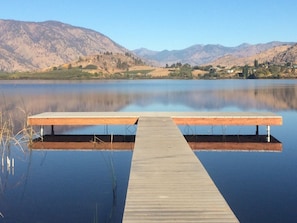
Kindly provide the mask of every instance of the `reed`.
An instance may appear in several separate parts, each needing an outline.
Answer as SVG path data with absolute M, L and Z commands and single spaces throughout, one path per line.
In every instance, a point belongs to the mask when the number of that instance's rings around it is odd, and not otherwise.
M 11 149 L 20 149 L 23 153 L 27 152 L 26 150 L 27 146 L 26 146 L 32 137 L 33 130 L 28 126 L 26 121 L 28 116 L 26 111 L 22 108 L 21 113 L 21 125 L 17 125 L 20 126 L 16 131 L 15 126 L 17 122 L 15 113 L 13 114 L 6 112 L 0 111 L 0 157 L 2 168 L 2 172 L 5 164 L 7 167 L 7 172 L 11 167 L 12 172 L 14 168 L 14 158 L 11 158 Z M 8 179 L 0 179 L 0 188 L 2 188 L 1 184 Z M 1 209 L 0 210 L 0 219 L 5 217 Z M 0 193 L 4 191 L 1 190 Z
M 2 150 L 2 154 L 4 153 L 4 149 L 7 148 L 8 148 L 10 142 L 13 135 L 13 124 L 11 118 L 7 117 L 4 117 L 4 116 L 3 112 L 0 112 L 0 147 Z
M 99 223 L 98 214 L 98 205 L 96 202 L 95 208 L 95 212 L 94 216 L 93 223 Z
M 115 213 L 115 209 L 117 205 L 117 178 L 114 164 L 113 155 L 113 151 L 108 152 L 104 151 L 102 152 L 101 150 L 101 153 L 106 164 L 107 168 L 110 172 L 112 188 L 112 207 L 109 214 L 108 222 L 111 222 L 113 217 Z M 105 155 L 106 153 L 106 157 Z
M 21 115 L 17 117 L 21 120 L 17 120 L 15 116 L 10 113 L 1 111 L 0 114 L 0 151 L 2 151 L 2 155 L 4 155 L 5 151 L 9 149 L 11 145 L 13 145 L 20 149 L 21 149 L 22 152 L 25 152 L 25 148 L 24 145 L 26 145 L 31 142 L 32 138 L 36 135 L 37 136 L 36 132 L 29 126 L 28 127 L 27 122 L 28 112 L 24 109 L 18 108 L 18 109 L 21 113 Z M 15 129 L 15 124 L 19 122 L 20 123 L 22 124 L 18 125 L 18 129 Z

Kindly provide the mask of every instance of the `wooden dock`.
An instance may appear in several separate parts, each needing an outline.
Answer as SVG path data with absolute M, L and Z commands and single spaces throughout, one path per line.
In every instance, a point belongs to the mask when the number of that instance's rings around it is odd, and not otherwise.
M 47 126 L 52 126 L 52 133 L 54 130 L 54 126 L 57 125 L 135 125 L 140 117 L 170 117 L 178 125 L 252 125 L 256 126 L 256 134 L 258 134 L 258 125 L 267 125 L 267 141 L 270 142 L 270 125 L 282 125 L 282 117 L 269 112 L 262 113 L 258 112 L 47 112 L 27 117 L 28 118 L 27 122 L 29 126 L 41 126 L 41 136 L 44 132 L 42 127 Z
M 218 190 L 206 171 L 189 146 L 181 133 L 170 117 L 140 117 L 138 121 L 138 125 L 133 155 L 129 182 L 123 219 L 123 223 L 142 222 L 233 222 L 238 222 L 236 217 Z
M 271 113 L 256 113 L 238 112 L 234 113 L 184 112 L 136 112 L 132 113 L 120 112 L 94 112 L 92 113 L 44 113 L 28 117 L 28 125 L 35 126 L 52 126 L 56 125 L 138 125 L 136 135 L 125 207 L 123 219 L 123 223 L 144 222 L 238 222 L 238 220 L 202 165 L 191 149 L 185 138 L 176 125 L 257 125 L 256 135 L 258 135 L 258 125 L 267 125 L 267 141 L 270 142 L 270 125 L 282 125 L 282 117 Z
M 132 125 L 137 124 L 138 117 L 171 117 L 176 125 L 256 125 L 282 125 L 282 117 L 270 112 L 46 112 L 40 114 L 29 116 L 27 122 L 29 126 L 64 125 Z

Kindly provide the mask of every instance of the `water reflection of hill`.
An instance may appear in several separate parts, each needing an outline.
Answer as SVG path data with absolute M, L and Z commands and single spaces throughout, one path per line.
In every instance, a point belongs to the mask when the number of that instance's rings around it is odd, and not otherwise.
M 295 86 L 290 87 L 286 86 L 287 87 L 273 87 L 254 89 L 245 89 L 233 91 L 234 90 L 227 90 L 207 91 L 203 92 L 203 95 L 194 93 L 190 96 L 191 100 L 190 104 L 196 108 L 215 109 L 220 109 L 226 107 L 235 106 L 242 110 L 249 109 L 259 109 L 279 111 L 284 110 L 297 110 L 297 87 Z
M 2 103 L 0 103 L 0 111 L 5 111 L 5 114 L 11 117 L 15 121 L 15 125 L 19 130 L 26 120 L 26 116 L 29 115 L 45 112 L 54 112 L 58 111 L 63 112 L 67 111 L 70 112 L 97 111 L 119 111 L 124 107 L 138 100 L 142 101 L 146 101 L 146 98 L 150 95 L 142 94 L 133 94 L 102 92 L 99 95 L 98 92 L 83 92 L 60 93 L 53 92 L 49 93 L 44 93 L 34 94 L 29 93 L 17 94 L 6 94 Z
M 155 104 L 164 105 L 165 109 L 168 104 L 173 105 L 173 108 L 182 105 L 194 110 L 217 110 L 229 107 L 234 107 L 243 110 L 259 109 L 276 111 L 297 109 L 297 87 L 294 85 L 277 86 L 272 86 L 238 89 L 219 89 L 221 88 L 211 90 L 207 89 L 180 88 L 167 90 L 165 89 L 139 90 L 135 91 L 127 89 L 121 89 L 119 92 L 116 88 L 109 90 L 99 90 L 93 89 L 89 90 L 75 89 L 64 89 L 52 89 L 43 91 L 31 89 L 24 90 L 12 89 L 1 92 L 2 96 L 1 98 L 0 109 L 11 116 L 15 121 L 17 126 L 24 123 L 26 115 L 35 114 L 43 112 L 53 112 L 57 111 L 62 112 L 67 111 L 71 112 L 88 111 L 119 111 L 131 105 L 138 105 L 140 108 L 144 106 L 148 107 Z
M 196 110 L 222 109 L 226 107 L 236 107 L 241 110 L 252 109 L 258 109 L 279 111 L 284 110 L 297 110 L 297 101 L 295 100 L 297 97 L 297 86 L 285 87 L 277 87 L 253 89 L 242 89 L 230 90 L 226 89 L 220 90 L 187 91 L 181 92 L 174 92 L 169 95 L 167 94 L 151 94 L 146 97 L 137 99 L 134 103 L 138 103 L 146 106 L 150 103 L 156 103 L 156 101 L 165 104 L 182 104 L 187 106 Z

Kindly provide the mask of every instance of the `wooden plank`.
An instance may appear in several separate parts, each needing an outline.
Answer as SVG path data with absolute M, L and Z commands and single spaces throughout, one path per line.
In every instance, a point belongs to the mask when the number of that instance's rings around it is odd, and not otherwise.
M 109 117 L 103 118 L 105 117 L 94 117 L 90 118 L 84 117 L 73 118 L 69 118 L 65 117 L 67 118 L 39 118 L 29 119 L 28 124 L 32 126 L 37 125 L 55 125 L 53 126 L 62 125 L 133 125 L 137 122 L 137 118 L 136 118 L 114 117 L 116 118 Z
M 186 113 L 183 117 L 182 113 L 178 115 L 173 114 L 172 117 L 174 121 L 177 125 L 282 125 L 282 117 L 270 112 L 198 112 L 194 113 Z
M 29 116 L 27 123 L 31 126 L 40 125 L 38 126 L 47 125 L 134 125 L 140 116 L 145 117 L 172 117 L 175 123 L 179 125 L 282 125 L 282 117 L 268 112 L 263 113 L 255 112 L 49 112 L 47 113 L 42 113 L 37 115 Z
M 138 126 L 133 155 L 129 182 L 123 219 L 123 223 L 140 222 L 238 222 L 238 220 L 220 193 L 204 168 L 191 149 L 188 145 L 185 139 L 170 117 L 140 117 L 138 121 Z
M 36 115 L 28 117 L 28 125 L 34 126 L 35 125 L 43 126 L 50 125 L 133 125 L 137 122 L 138 116 L 128 115 L 118 115 L 117 113 L 109 112 L 111 113 L 99 112 L 50 112 L 46 113 L 43 113 Z
M 173 118 L 174 122 L 178 125 L 281 125 L 282 123 L 282 119 L 278 117 L 248 117 L 250 116 L 236 117 L 232 116 L 228 117 L 202 117 L 196 116 L 198 117 L 190 117 L 192 118 L 184 117 L 179 117 Z

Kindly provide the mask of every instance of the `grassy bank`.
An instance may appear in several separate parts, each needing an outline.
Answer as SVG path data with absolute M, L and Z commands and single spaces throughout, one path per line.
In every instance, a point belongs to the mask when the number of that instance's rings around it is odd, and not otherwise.
M 117 71 L 113 73 L 105 72 L 104 74 L 102 71 L 94 69 L 78 68 L 79 67 L 64 69 L 56 69 L 47 71 L 25 72 L 13 72 L 15 73 L 0 72 L 0 80 L 50 80 L 79 80 L 102 79 L 176 79 L 272 79 L 297 78 L 297 73 L 295 72 L 295 68 L 289 67 L 284 67 L 273 65 L 265 67 L 259 67 L 257 68 L 252 66 L 234 67 L 231 69 L 219 67 L 206 66 L 198 67 L 199 66 L 192 67 L 187 64 L 176 67 L 161 68 L 144 66 L 132 67 L 128 69 Z
M 21 80 L 30 79 L 55 80 L 74 80 L 79 79 L 77 80 L 84 79 L 91 79 L 96 77 L 96 75 L 88 72 L 86 72 L 80 69 L 66 69 L 64 70 L 56 70 L 44 72 L 26 72 L 6 73 L 0 73 L 0 79 L 5 80 Z

